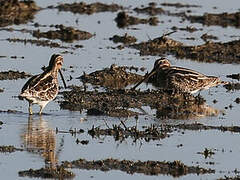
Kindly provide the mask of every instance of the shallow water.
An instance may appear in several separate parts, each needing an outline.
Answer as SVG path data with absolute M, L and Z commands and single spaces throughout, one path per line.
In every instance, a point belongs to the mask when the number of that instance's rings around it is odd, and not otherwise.
M 89 160 L 96 160 L 110 158 L 145 161 L 149 160 L 170 161 L 179 160 L 189 166 L 197 166 L 214 169 L 216 173 L 204 175 L 191 174 L 179 177 L 179 179 L 214 179 L 225 176 L 235 176 L 239 170 L 239 155 L 240 149 L 238 133 L 224 132 L 217 130 L 204 130 L 200 131 L 180 130 L 172 133 L 169 138 L 158 141 L 139 141 L 135 142 L 130 138 L 120 142 L 109 136 L 98 138 L 92 138 L 87 132 L 94 125 L 106 128 L 106 124 L 120 124 L 120 120 L 124 120 L 127 126 L 132 126 L 136 124 L 140 127 L 144 125 L 159 124 L 171 124 L 200 122 L 206 125 L 221 126 L 240 126 L 239 117 L 240 106 L 233 101 L 240 95 L 238 91 L 229 92 L 221 86 L 202 91 L 201 95 L 206 99 L 206 103 L 213 108 L 220 110 L 219 115 L 215 116 L 202 117 L 186 120 L 160 120 L 155 117 L 155 111 L 147 107 L 143 107 L 150 115 L 139 116 L 138 122 L 133 118 L 116 118 L 101 116 L 89 116 L 84 112 L 71 112 L 67 110 L 61 110 L 57 102 L 61 96 L 47 105 L 42 116 L 35 115 L 30 119 L 27 110 L 27 101 L 20 101 L 17 97 L 26 79 L 10 80 L 0 81 L 0 88 L 4 88 L 4 92 L 0 94 L 0 110 L 7 111 L 8 109 L 20 111 L 20 113 L 0 113 L 0 120 L 4 122 L 0 131 L 0 145 L 13 145 L 25 150 L 12 153 L 0 153 L 0 173 L 2 179 L 35 179 L 26 177 L 19 177 L 17 172 L 29 169 L 38 169 L 52 163 L 58 164 L 66 160 L 70 161 L 82 158 Z M 59 24 L 70 26 L 96 34 L 92 39 L 70 43 L 60 43 L 63 45 L 70 46 L 78 44 L 85 47 L 74 50 L 44 47 L 20 43 L 10 43 L 4 39 L 8 38 L 35 39 L 29 33 L 0 31 L 1 40 L 0 45 L 1 49 L 0 55 L 5 57 L 0 59 L 1 71 L 16 70 L 23 71 L 33 74 L 41 73 L 40 67 L 47 64 L 52 53 L 61 53 L 64 57 L 65 79 L 69 79 L 70 75 L 74 78 L 68 84 L 81 85 L 80 79 L 75 79 L 84 73 L 88 73 L 108 67 L 112 64 L 144 67 L 150 71 L 157 57 L 151 56 L 140 56 L 137 50 L 126 48 L 122 50 L 108 48 L 118 46 L 108 39 L 116 34 L 121 35 L 127 33 L 136 37 L 139 42 L 148 40 L 149 37 L 154 38 L 171 31 L 172 26 L 182 27 L 191 26 L 204 29 L 193 33 L 179 31 L 169 36 L 174 39 L 189 44 L 202 44 L 201 35 L 207 32 L 218 37 L 218 41 L 227 41 L 239 39 L 239 29 L 231 27 L 224 28 L 216 26 L 203 26 L 197 23 L 192 24 L 187 21 L 181 22 L 181 18 L 158 15 L 159 19 L 165 21 L 157 26 L 141 25 L 131 26 L 125 29 L 119 29 L 114 21 L 117 13 L 107 12 L 90 15 L 73 14 L 69 12 L 59 12 L 55 10 L 45 9 L 37 13 L 33 21 L 26 24 L 8 26 L 17 29 L 35 29 L 32 24 L 37 23 L 44 25 Z M 231 81 L 233 80 L 226 78 L 226 74 L 239 73 L 240 65 L 233 64 L 203 63 L 186 59 L 177 59 L 172 56 L 167 56 L 173 65 L 191 68 L 206 74 L 218 76 L 223 80 Z M 149 176 L 141 174 L 129 174 L 116 170 L 106 172 L 90 170 L 69 169 L 76 174 L 75 179 L 81 178 L 86 179 L 96 178 L 101 179 L 121 179 L 125 178 L 132 179 L 173 179 L 170 175 Z M 185 0 L 176 2 L 194 4 L 203 6 L 198 8 L 190 8 L 193 15 L 207 13 L 238 12 L 240 2 L 232 1 L 189 1 Z M 126 7 L 130 7 L 127 11 L 139 17 L 149 17 L 142 14 L 137 15 L 132 9 L 147 4 L 151 1 L 105 1 L 100 2 L 121 4 Z M 68 133 L 55 133 L 56 128 L 67 131 L 71 129 L 83 129 L 85 132 L 75 136 Z M 44 1 L 36 0 L 37 4 L 41 7 L 46 7 L 50 5 L 57 5 L 59 1 Z M 203 152 L 205 148 L 211 149 L 215 154 L 205 159 L 199 152 Z M 187 8 L 164 7 L 174 12 L 183 11 Z M 87 145 L 77 144 L 76 139 L 90 141 Z M 151 88 L 151 85 L 141 84 L 141 88 Z M 39 27 L 41 31 L 46 31 L 50 27 Z M 185 37 L 193 37 L 197 40 L 186 40 Z M 11 56 L 24 57 L 15 59 L 10 58 Z M 34 105 L 34 111 L 39 111 L 38 107 Z M 216 104 L 212 103 L 215 98 L 218 102 Z M 69 3 L 74 1 L 60 1 Z M 47 149 L 53 150 L 50 154 Z M 88 3 L 96 1 L 85 1 Z M 49 141 L 52 146 L 48 146 Z M 230 103 L 233 107 L 229 108 Z M 146 72 L 137 72 L 143 74 Z M 53 42 L 61 42 L 57 40 Z M 231 37 L 233 35 L 238 37 Z

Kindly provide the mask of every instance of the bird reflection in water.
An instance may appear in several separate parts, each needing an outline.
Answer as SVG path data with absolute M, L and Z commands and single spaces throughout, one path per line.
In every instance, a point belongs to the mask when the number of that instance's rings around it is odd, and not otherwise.
M 30 115 L 28 119 L 28 123 L 26 127 L 24 127 L 24 129 L 21 135 L 21 138 L 23 142 L 23 145 L 26 149 L 29 152 L 38 154 L 45 159 L 45 165 L 46 167 L 55 169 L 57 165 L 57 161 L 58 161 L 56 153 L 56 135 L 54 130 L 50 128 L 47 122 L 43 120 L 41 116 L 37 117 L 39 119 L 33 119 L 33 115 Z
M 193 104 L 192 106 L 184 108 L 184 107 L 173 108 L 169 107 L 164 107 L 160 109 L 157 109 L 156 113 L 156 117 L 162 119 L 175 119 L 190 120 L 190 119 L 194 120 L 206 117 L 215 117 L 219 115 L 221 113 L 224 111 L 216 109 L 213 107 L 212 107 L 205 103 L 204 103 L 200 105 L 196 104 Z

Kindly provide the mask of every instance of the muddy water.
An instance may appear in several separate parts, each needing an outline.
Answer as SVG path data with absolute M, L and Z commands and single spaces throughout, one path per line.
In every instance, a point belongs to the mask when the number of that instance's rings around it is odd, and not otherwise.
M 142 107 L 147 114 L 138 116 L 138 120 L 134 118 L 116 118 L 105 116 L 87 116 L 86 111 L 80 112 L 74 112 L 60 109 L 59 103 L 61 96 L 60 94 L 54 102 L 49 103 L 42 116 L 34 115 L 30 118 L 27 112 L 27 102 L 18 100 L 17 96 L 27 79 L 19 79 L 15 80 L 0 80 L 0 88 L 4 90 L 0 95 L 0 119 L 3 123 L 0 130 L 1 137 L 0 146 L 12 145 L 23 150 L 10 153 L 0 153 L 0 169 L 1 179 L 34 179 L 29 177 L 19 177 L 18 172 L 30 169 L 39 169 L 43 167 L 54 167 L 64 161 L 73 161 L 81 158 L 90 161 L 111 158 L 120 160 L 141 161 L 173 161 L 178 160 L 188 166 L 198 166 L 215 170 L 215 173 L 197 175 L 193 174 L 181 175 L 179 179 L 215 179 L 226 176 L 232 177 L 239 175 L 239 133 L 231 132 L 223 132 L 219 130 L 187 130 L 179 129 L 169 132 L 169 137 L 163 139 L 148 142 L 142 139 L 135 140 L 130 137 L 116 141 L 113 136 L 102 136 L 92 138 L 87 132 L 93 126 L 103 128 L 112 127 L 112 123 L 119 126 L 121 119 L 127 127 L 137 126 L 140 130 L 144 126 L 168 124 L 175 125 L 181 123 L 193 124 L 197 122 L 205 125 L 218 126 L 240 126 L 239 119 L 240 105 L 233 101 L 239 96 L 239 90 L 229 91 L 221 86 L 200 92 L 209 107 L 217 109 L 219 113 L 210 115 L 204 113 L 186 120 L 178 119 L 156 119 L 156 110 L 146 107 Z M 1 39 L 0 44 L 1 48 L 0 55 L 0 65 L 1 71 L 13 70 L 33 74 L 42 73 L 41 67 L 47 64 L 52 53 L 61 53 L 64 57 L 64 75 L 68 85 L 83 85 L 77 77 L 81 76 L 84 72 L 88 73 L 108 67 L 112 64 L 142 67 L 147 69 L 143 72 L 136 72 L 142 75 L 151 70 L 155 59 L 160 56 L 140 56 L 138 50 L 127 48 L 121 50 L 116 48 L 120 44 L 115 44 L 108 39 L 116 35 L 122 35 L 126 33 L 137 38 L 137 43 L 158 37 L 170 31 L 173 26 L 181 27 L 192 26 L 200 30 L 191 33 L 186 31 L 179 31 L 169 36 L 173 39 L 189 45 L 198 45 L 205 42 L 200 38 L 205 32 L 218 38 L 215 42 L 225 42 L 239 39 L 239 29 L 231 26 L 225 28 L 218 26 L 204 26 L 199 23 L 191 23 L 187 20 L 182 22 L 181 18 L 164 15 L 157 15 L 160 21 L 156 27 L 145 24 L 134 25 L 120 30 L 114 20 L 118 12 L 102 12 L 89 15 L 61 11 L 45 8 L 51 5 L 57 7 L 58 1 L 45 2 L 41 1 L 35 1 L 38 6 L 46 9 L 41 10 L 36 13 L 33 20 L 25 24 L 11 25 L 3 28 L 14 28 L 11 32 L 1 29 L 0 34 Z M 96 35 L 88 40 L 75 41 L 68 43 L 57 40 L 51 40 L 67 48 L 53 48 L 18 42 L 7 42 L 7 38 L 31 39 L 36 40 L 29 32 L 17 31 L 22 29 L 43 31 L 54 30 L 50 25 L 62 24 L 66 26 L 72 26 L 77 29 L 95 34 Z M 227 75 L 239 72 L 239 64 L 204 63 L 185 59 L 177 59 L 173 55 L 167 56 L 173 65 L 191 68 L 206 74 L 218 76 L 223 80 L 237 82 L 225 77 Z M 189 15 L 202 15 L 206 12 L 210 13 L 237 12 L 240 4 L 232 0 L 227 2 L 220 1 L 216 2 L 208 1 L 201 2 L 197 1 L 178 1 L 183 4 L 190 3 L 202 7 L 180 8 L 161 6 L 158 1 L 156 7 L 161 7 L 172 12 L 178 12 L 190 10 Z M 134 179 L 173 179 L 172 175 L 160 174 L 153 176 L 140 173 L 129 174 L 124 171 L 116 170 L 106 171 L 68 168 L 75 174 L 75 179 L 81 178 L 88 179 L 96 178 L 101 179 L 123 178 Z M 136 7 L 147 6 L 150 1 L 125 2 L 115 1 L 113 2 L 127 8 L 126 12 L 133 16 L 141 18 L 149 18 L 147 14 L 138 14 L 132 10 Z M 205 158 L 202 153 L 206 148 L 214 153 Z M 74 131 L 82 128 L 83 133 L 68 133 L 69 129 Z M 142 84 L 140 89 L 155 88 L 150 85 Z M 39 23 L 40 27 L 34 27 L 34 23 Z M 39 111 L 38 107 L 34 105 L 34 111 Z M 80 44 L 83 48 L 73 48 Z M 108 4 L 113 1 L 100 1 Z M 71 1 L 64 1 L 60 3 L 71 3 Z M 195 38 L 191 41 L 185 38 Z M 89 143 L 76 143 L 84 141 Z M 14 55 L 18 58 L 10 58 Z M 85 1 L 91 3 L 96 1 Z M 42 38 L 38 40 L 48 40 Z M 60 81 L 60 86 L 64 86 Z M 89 89 L 93 88 L 89 84 Z M 59 132 L 55 133 L 57 128 Z

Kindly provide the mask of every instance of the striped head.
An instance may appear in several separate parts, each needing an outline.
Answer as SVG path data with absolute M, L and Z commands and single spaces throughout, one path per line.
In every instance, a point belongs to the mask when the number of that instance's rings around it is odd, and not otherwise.
M 56 71 L 60 70 L 63 64 L 63 57 L 61 55 L 57 54 L 53 54 L 51 57 L 51 59 L 50 59 L 48 68 L 51 70 Z
M 171 65 L 168 59 L 164 58 L 159 58 L 161 59 L 156 60 L 154 64 L 154 69 L 156 70 L 170 67 Z

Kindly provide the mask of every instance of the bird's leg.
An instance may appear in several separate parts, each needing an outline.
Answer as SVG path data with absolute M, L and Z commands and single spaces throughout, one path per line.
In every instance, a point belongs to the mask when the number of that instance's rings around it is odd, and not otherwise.
M 44 108 L 47 104 L 49 102 L 45 102 L 47 103 L 40 104 L 40 108 L 39 115 L 41 115 Z
M 40 106 L 39 116 L 40 115 L 42 114 L 42 109 L 43 111 L 44 106 Z
M 33 113 L 32 108 L 32 104 L 33 103 L 29 102 L 29 106 L 28 111 L 29 109 L 29 114 L 32 115 Z

